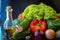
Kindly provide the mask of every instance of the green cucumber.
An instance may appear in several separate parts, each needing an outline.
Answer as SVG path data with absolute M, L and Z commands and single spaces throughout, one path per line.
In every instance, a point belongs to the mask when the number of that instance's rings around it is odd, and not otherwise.
M 24 38 L 28 35 L 30 35 L 30 32 L 26 31 L 22 31 L 24 32 L 20 32 L 13 35 L 12 38 L 16 40 L 23 38 Z

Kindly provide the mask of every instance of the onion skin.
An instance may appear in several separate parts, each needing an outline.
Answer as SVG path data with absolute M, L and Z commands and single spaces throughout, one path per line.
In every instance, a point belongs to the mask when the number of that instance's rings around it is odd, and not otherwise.
M 56 38 L 60 38 L 60 31 L 59 29 L 56 33 Z
M 47 39 L 54 39 L 55 35 L 55 31 L 51 29 L 47 29 L 49 30 L 46 30 L 45 35 Z

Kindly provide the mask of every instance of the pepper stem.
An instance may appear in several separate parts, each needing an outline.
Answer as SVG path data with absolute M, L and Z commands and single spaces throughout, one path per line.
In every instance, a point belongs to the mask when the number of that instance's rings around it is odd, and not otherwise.
M 38 26 L 40 26 L 40 23 L 35 24 Z

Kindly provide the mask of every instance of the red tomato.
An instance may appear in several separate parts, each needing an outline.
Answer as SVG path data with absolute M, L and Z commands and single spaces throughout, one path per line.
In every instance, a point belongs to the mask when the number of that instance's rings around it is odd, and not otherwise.
M 18 18 L 23 18 L 23 16 L 21 12 L 18 16 Z
M 56 18 L 60 18 L 60 15 L 58 14 L 57 13 Z

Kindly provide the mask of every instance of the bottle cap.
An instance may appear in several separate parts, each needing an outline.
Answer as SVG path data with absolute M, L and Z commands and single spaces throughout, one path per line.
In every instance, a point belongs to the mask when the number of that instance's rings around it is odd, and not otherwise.
M 6 11 L 10 11 L 11 13 L 12 9 L 12 6 L 7 6 L 6 9 Z

